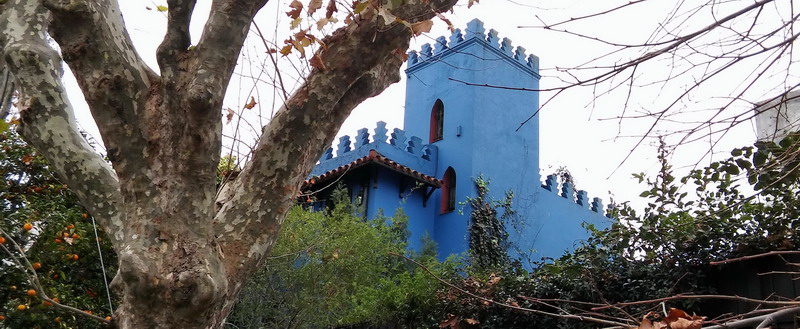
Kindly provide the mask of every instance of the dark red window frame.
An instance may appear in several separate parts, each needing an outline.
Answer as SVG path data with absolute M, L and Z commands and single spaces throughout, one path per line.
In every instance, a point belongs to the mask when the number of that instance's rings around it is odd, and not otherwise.
M 451 212 L 455 210 L 456 198 L 456 173 L 452 167 L 448 167 L 444 174 L 443 179 L 443 184 L 441 189 L 440 209 L 440 213 L 443 214 Z
M 430 129 L 429 144 L 443 139 L 444 106 L 443 103 L 440 99 L 437 99 L 431 111 L 430 122 Z

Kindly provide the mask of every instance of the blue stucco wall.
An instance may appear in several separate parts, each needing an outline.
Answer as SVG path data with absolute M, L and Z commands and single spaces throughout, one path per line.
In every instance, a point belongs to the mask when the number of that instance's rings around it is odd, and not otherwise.
M 437 208 L 428 202 L 427 207 L 423 207 L 424 189 L 418 187 L 405 176 L 385 168 L 379 168 L 377 172 L 377 183 L 371 188 L 367 214 L 368 218 L 374 218 L 380 212 L 387 216 L 393 216 L 398 208 L 402 208 L 409 220 L 409 228 L 410 232 L 409 245 L 411 249 L 418 250 L 421 245 L 420 240 L 427 231 L 433 237 L 433 211 Z M 400 195 L 401 185 L 403 189 Z

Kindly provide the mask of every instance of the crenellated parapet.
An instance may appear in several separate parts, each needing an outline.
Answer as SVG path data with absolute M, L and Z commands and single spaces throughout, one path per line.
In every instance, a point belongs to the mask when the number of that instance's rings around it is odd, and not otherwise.
M 369 155 L 372 150 L 406 167 L 412 168 L 419 173 L 432 176 L 436 176 L 436 165 L 438 158 L 438 148 L 434 145 L 423 145 L 422 139 L 416 136 L 407 136 L 404 130 L 395 128 L 390 133 L 384 121 L 378 121 L 371 135 L 368 128 L 359 129 L 354 137 L 347 135 L 341 136 L 333 148 L 328 148 L 321 157 L 318 164 L 311 173 L 310 177 L 316 176 L 338 167 L 345 166 L 356 160 Z
M 608 210 L 611 210 L 611 206 L 605 209 L 601 198 L 596 197 L 590 200 L 588 196 L 588 192 L 584 190 L 578 190 L 576 191 L 573 183 L 569 181 L 559 182 L 557 175 L 551 174 L 553 175 L 548 175 L 542 187 L 545 190 L 550 193 L 556 194 L 568 202 L 573 203 L 583 208 L 608 217 Z
M 454 29 L 449 37 L 441 36 L 435 39 L 433 44 L 429 43 L 423 44 L 419 51 L 409 51 L 408 56 L 408 71 L 412 71 L 450 55 L 460 53 L 460 50 L 473 44 L 478 43 L 491 50 L 500 58 L 504 58 L 509 62 L 537 76 L 539 75 L 539 58 L 531 54 L 526 54 L 526 49 L 520 46 L 514 47 L 511 40 L 507 38 L 500 39 L 496 30 L 492 29 L 486 30 L 482 21 L 475 19 L 468 23 L 464 31 L 458 28 Z

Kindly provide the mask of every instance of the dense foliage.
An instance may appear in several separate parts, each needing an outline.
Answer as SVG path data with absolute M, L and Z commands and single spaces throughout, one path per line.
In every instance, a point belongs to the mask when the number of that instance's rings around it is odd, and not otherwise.
M 614 215 L 620 220 L 607 230 L 592 230 L 592 238 L 575 251 L 556 259 L 543 260 L 530 274 L 508 271 L 491 275 L 477 273 L 461 282 L 464 289 L 496 301 L 563 315 L 599 316 L 591 307 L 613 303 L 649 300 L 684 293 L 717 293 L 713 277 L 721 271 L 709 262 L 776 250 L 797 250 L 799 240 L 795 232 L 799 225 L 800 155 L 798 134 L 793 134 L 779 142 L 758 142 L 753 146 L 731 150 L 731 157 L 692 172 L 677 180 L 668 161 L 668 153 L 663 144 L 659 154 L 661 169 L 656 177 L 650 179 L 643 174 L 633 175 L 647 186 L 641 195 L 649 201 L 643 211 L 637 211 L 627 204 L 618 205 Z M 596 327 L 596 324 L 555 317 L 512 311 L 505 307 L 457 294 L 458 298 L 442 301 L 441 307 L 463 319 L 471 319 L 480 323 L 482 328 L 525 328 L 532 327 L 565 328 Z M 626 308 L 626 313 L 610 307 L 604 310 L 605 316 L 639 319 L 645 310 L 654 305 L 646 304 Z M 701 306 L 695 300 L 670 302 L 670 306 L 697 310 Z M 466 328 L 463 320 L 458 328 Z
M 333 208 L 326 211 L 309 211 L 298 206 L 291 211 L 284 224 L 279 240 L 272 253 L 257 274 L 244 289 L 238 303 L 227 321 L 241 328 L 318 328 L 363 322 L 382 323 L 386 321 L 398 322 L 411 328 L 426 327 L 437 323 L 430 310 L 436 299 L 438 284 L 425 272 L 412 266 L 403 259 L 390 254 L 407 254 L 407 217 L 400 210 L 391 218 L 381 216 L 372 220 L 365 220 L 357 207 L 353 206 L 343 188 L 333 194 Z M 429 238 L 419 254 L 410 255 L 438 273 L 453 273 L 451 263 L 437 263 L 435 255 L 435 248 Z
M 0 183 L 0 228 L 9 235 L 2 235 L 3 246 L 17 258 L 21 256 L 11 240 L 23 248 L 25 255 L 32 265 L 37 268 L 36 273 L 48 296 L 70 306 L 104 316 L 109 315 L 109 304 L 98 247 L 99 242 L 107 275 L 115 273 L 116 259 L 102 231 L 98 231 L 99 237 L 95 238 L 93 222 L 72 192 L 53 175 L 46 162 L 10 128 L 5 125 L 0 133 L 0 172 L 2 176 Z M 29 296 L 29 290 L 34 289 L 27 276 L 13 260 L 5 250 L 0 249 L 0 328 L 99 328 L 100 324 L 46 305 L 37 295 Z

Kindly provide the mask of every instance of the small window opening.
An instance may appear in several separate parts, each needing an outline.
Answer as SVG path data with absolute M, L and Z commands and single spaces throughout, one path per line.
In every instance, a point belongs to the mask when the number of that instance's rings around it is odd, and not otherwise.
M 430 135 L 429 142 L 432 143 L 443 139 L 443 131 L 444 111 L 444 107 L 443 102 L 438 98 L 431 111 L 430 126 Z
M 455 210 L 456 198 L 456 175 L 454 170 L 452 167 L 448 167 L 444 174 L 443 181 L 440 208 L 440 214 L 448 213 Z

